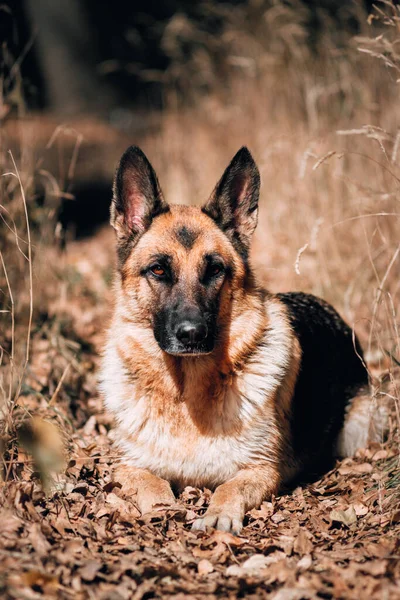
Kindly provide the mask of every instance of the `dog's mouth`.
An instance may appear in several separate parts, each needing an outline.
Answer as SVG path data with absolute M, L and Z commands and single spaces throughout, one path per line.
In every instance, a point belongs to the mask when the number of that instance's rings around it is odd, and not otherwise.
M 186 347 L 186 348 L 174 351 L 175 350 L 168 350 L 164 349 L 165 352 L 172 356 L 181 357 L 192 357 L 203 356 L 208 355 L 212 353 L 213 349 L 204 349 L 193 347 Z
M 170 338 L 159 340 L 157 340 L 160 348 L 169 355 L 179 357 L 189 357 L 204 356 L 213 352 L 215 343 L 213 338 L 204 339 L 201 343 L 181 343 L 176 337 L 172 336 Z
M 169 343 L 163 344 L 159 342 L 159 345 L 162 350 L 172 356 L 188 357 L 203 356 L 209 354 L 213 351 L 214 347 L 214 343 L 210 341 L 200 344 L 180 344 L 178 340 L 173 339 Z

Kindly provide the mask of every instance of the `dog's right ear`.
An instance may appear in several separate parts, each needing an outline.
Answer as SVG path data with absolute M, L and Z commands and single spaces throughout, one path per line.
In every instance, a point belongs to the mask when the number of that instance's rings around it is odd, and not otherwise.
M 113 190 L 113 199 L 111 207 L 111 224 L 116 230 L 119 242 L 125 245 L 135 243 L 142 234 L 149 228 L 152 221 L 155 217 L 169 210 L 168 205 L 165 201 L 155 172 L 144 153 L 137 146 L 131 146 L 126 150 L 121 159 L 115 175 Z

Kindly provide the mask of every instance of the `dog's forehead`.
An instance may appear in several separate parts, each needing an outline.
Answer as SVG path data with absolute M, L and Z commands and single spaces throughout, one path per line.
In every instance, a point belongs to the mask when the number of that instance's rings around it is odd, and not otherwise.
M 226 237 L 214 222 L 197 207 L 179 206 L 172 205 L 170 212 L 159 216 L 153 223 L 147 235 L 157 242 L 157 245 L 162 244 L 169 248 L 180 249 L 188 251 L 202 247 L 206 250 L 214 247 L 222 250 L 229 251 L 230 247 L 230 243 Z

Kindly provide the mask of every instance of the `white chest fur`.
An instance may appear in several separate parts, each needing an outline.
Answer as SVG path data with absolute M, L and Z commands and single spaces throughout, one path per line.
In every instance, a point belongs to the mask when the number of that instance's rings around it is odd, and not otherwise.
M 212 432 L 201 433 L 192 420 L 187 405 L 183 402 L 179 407 L 180 419 L 185 425 L 181 430 L 161 415 L 154 418 L 151 408 L 151 397 L 136 397 L 134 383 L 129 382 L 118 354 L 116 344 L 110 341 L 106 349 L 101 377 L 106 406 L 115 414 L 118 425 L 116 440 L 123 453 L 123 459 L 126 464 L 146 469 L 180 486 L 189 485 L 214 487 L 232 477 L 239 469 L 265 461 L 275 461 L 276 457 L 271 451 L 271 440 L 276 439 L 276 423 L 271 401 L 285 376 L 291 357 L 290 339 L 285 321 L 272 313 L 276 326 L 269 329 L 265 341 L 255 353 L 243 373 L 237 376 L 233 384 L 226 389 L 223 408 L 216 411 Z

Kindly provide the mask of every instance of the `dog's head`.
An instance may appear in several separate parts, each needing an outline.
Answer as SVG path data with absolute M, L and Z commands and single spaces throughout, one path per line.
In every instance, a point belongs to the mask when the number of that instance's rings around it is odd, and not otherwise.
M 117 233 L 117 246 L 122 289 L 131 318 L 141 324 L 152 328 L 154 336 L 162 350 L 173 355 L 197 355 L 211 353 L 235 310 L 234 297 L 242 293 L 249 277 L 248 256 L 251 236 L 256 226 L 260 180 L 258 169 L 249 151 L 244 147 L 237 153 L 225 171 L 207 203 L 201 208 L 166 204 L 155 172 L 143 152 L 138 147 L 130 147 L 124 154 L 117 169 L 114 185 L 114 195 L 111 212 L 111 222 Z

